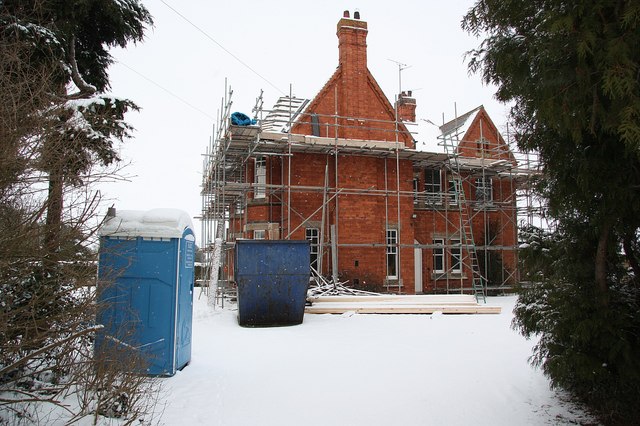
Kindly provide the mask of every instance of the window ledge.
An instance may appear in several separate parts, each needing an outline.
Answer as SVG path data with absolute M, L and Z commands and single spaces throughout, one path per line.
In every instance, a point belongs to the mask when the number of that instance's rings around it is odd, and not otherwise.
M 474 206 L 473 205 L 474 210 L 483 210 L 487 209 L 492 210 L 497 210 L 497 206 L 492 202 L 478 203 L 476 202 Z
M 467 276 L 463 274 L 459 273 L 432 273 L 431 276 L 432 281 L 447 280 L 461 280 L 459 279 L 466 280 Z
M 402 279 L 398 280 L 399 279 L 386 278 L 383 285 L 386 287 L 403 287 L 403 281 Z
M 249 206 L 254 205 L 262 205 L 269 204 L 269 201 L 267 197 L 263 197 L 261 198 L 254 198 L 250 200 L 247 201 L 247 205 Z

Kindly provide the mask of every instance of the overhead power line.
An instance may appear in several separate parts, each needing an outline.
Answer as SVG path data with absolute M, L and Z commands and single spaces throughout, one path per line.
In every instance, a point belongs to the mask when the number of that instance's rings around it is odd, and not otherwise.
M 214 121 L 216 120 L 215 118 L 206 112 L 187 101 L 183 98 L 177 95 L 161 85 L 145 75 L 139 72 L 123 62 L 117 59 L 117 62 L 151 83 L 153 84 L 173 97 L 177 99 L 186 105 L 210 119 Z
M 179 16 L 202 34 L 207 38 L 214 43 L 237 61 L 279 92 L 283 95 L 287 94 L 279 88 L 274 84 L 255 70 L 249 65 L 239 58 L 217 41 L 205 31 L 198 26 L 170 5 L 164 0 L 160 0 L 161 2 Z

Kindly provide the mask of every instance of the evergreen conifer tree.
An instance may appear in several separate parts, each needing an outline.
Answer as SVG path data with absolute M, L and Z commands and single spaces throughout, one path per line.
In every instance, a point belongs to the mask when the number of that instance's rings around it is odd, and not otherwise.
M 28 408 L 29 403 L 62 407 L 72 423 L 87 415 L 113 415 L 135 421 L 145 409 L 149 379 L 128 373 L 126 363 L 132 361 L 120 359 L 118 364 L 92 355 L 91 338 L 98 326 L 94 325 L 97 306 L 87 286 L 95 284 L 95 251 L 89 244 L 96 225 L 97 196 L 85 187 L 102 173 L 102 167 L 117 163 L 119 159 L 115 143 L 128 137 L 132 129 L 124 120 L 126 112 L 138 108 L 132 101 L 109 95 L 108 66 L 113 62 L 108 49 L 142 40 L 145 28 L 152 24 L 151 16 L 139 0 L 1 0 L 0 5 L 0 393 L 0 423 L 19 418 L 21 423 L 41 424 L 38 413 L 46 413 L 47 407 Z M 79 403 L 70 408 L 64 399 L 73 394 Z M 64 202 L 68 204 L 63 216 Z
M 599 411 L 607 423 L 630 422 L 640 416 L 634 400 L 640 392 L 640 305 L 638 249 L 640 222 L 640 52 L 640 5 L 637 1 L 583 0 L 534 0 L 527 2 L 511 0 L 479 0 L 463 19 L 462 28 L 484 39 L 478 48 L 470 52 L 470 71 L 481 73 L 485 82 L 496 85 L 498 100 L 512 103 L 511 117 L 515 126 L 517 143 L 522 150 L 539 152 L 544 173 L 537 190 L 548 200 L 550 216 L 559 224 L 556 233 L 528 232 L 533 239 L 523 253 L 530 275 L 539 278 L 540 284 L 521 294 L 514 324 L 525 336 L 540 335 L 534 358 L 556 385 L 569 389 Z M 546 245 L 546 252 L 535 251 Z

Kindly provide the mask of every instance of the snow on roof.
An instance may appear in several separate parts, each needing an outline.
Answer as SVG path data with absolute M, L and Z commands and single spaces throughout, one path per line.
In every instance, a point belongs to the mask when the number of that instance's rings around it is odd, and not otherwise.
M 288 127 L 290 122 L 294 122 L 296 118 L 309 102 L 308 99 L 284 96 L 280 97 L 272 109 L 261 121 L 260 126 L 263 131 L 272 132 L 288 132 Z
M 126 210 L 118 211 L 115 217 L 108 218 L 102 226 L 99 232 L 101 236 L 130 237 L 181 238 L 186 228 L 193 229 L 193 224 L 191 218 L 186 212 L 177 209 L 159 208 L 146 211 L 130 210 Z
M 429 120 L 420 119 L 415 126 L 410 127 L 410 131 L 417 132 L 413 136 L 416 141 L 416 150 L 423 152 L 444 153 L 444 147 L 438 144 L 439 140 L 438 138 L 441 134 L 440 127 Z

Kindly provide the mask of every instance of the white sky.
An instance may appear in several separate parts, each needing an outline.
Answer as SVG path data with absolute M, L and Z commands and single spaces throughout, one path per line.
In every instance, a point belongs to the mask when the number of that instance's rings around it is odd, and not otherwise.
M 201 209 L 200 190 L 203 156 L 210 139 L 224 93 L 225 77 L 233 90 L 233 110 L 250 114 L 260 89 L 264 90 L 265 108 L 270 108 L 281 93 L 214 43 L 209 36 L 287 95 L 291 83 L 294 96 L 313 98 L 336 69 L 338 58 L 336 25 L 344 10 L 360 11 L 361 19 L 368 22 L 368 67 L 391 102 L 398 91 L 398 65 L 389 59 L 411 66 L 402 72 L 402 90 L 412 90 L 417 102 L 417 116 L 441 124 L 443 112 L 447 121 L 454 117 L 455 104 L 459 115 L 483 103 L 497 126 L 501 128 L 508 109 L 493 99 L 495 88 L 483 86 L 479 76 L 468 74 L 464 53 L 478 45 L 481 41 L 461 31 L 460 24 L 462 17 L 473 4 L 473 0 L 452 0 L 444 3 L 427 0 L 370 1 L 359 4 L 333 0 L 310 3 L 290 0 L 223 2 L 204 0 L 164 0 L 206 33 L 200 32 L 160 0 L 143 1 L 154 17 L 155 27 L 148 30 L 145 42 L 112 52 L 118 62 L 109 69 L 114 95 L 131 99 L 142 108 L 141 112 L 128 114 L 127 119 L 136 129 L 134 138 L 123 143 L 121 156 L 131 163 L 124 172 L 131 177 L 128 181 L 101 185 L 101 191 L 108 205 L 115 204 L 117 209 L 178 208 L 197 218 Z M 194 223 L 199 242 L 200 225 L 197 219 Z M 191 106 L 168 93 L 175 94 Z

